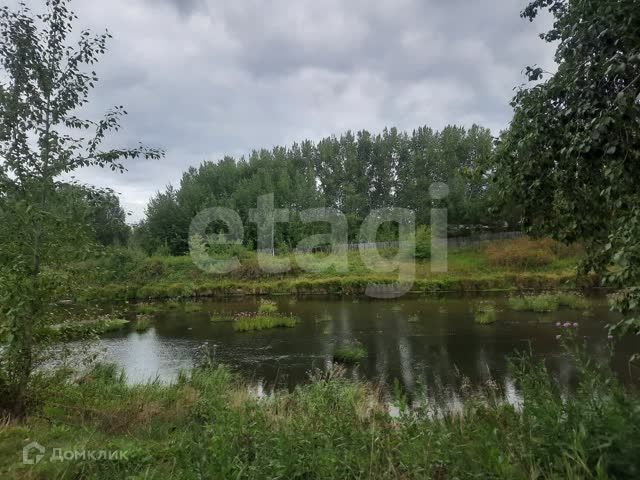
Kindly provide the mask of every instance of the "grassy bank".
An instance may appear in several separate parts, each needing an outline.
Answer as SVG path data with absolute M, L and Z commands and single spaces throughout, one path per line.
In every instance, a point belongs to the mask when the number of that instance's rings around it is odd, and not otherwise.
M 317 374 L 308 385 L 260 399 L 251 396 L 245 382 L 222 367 L 201 368 L 169 385 L 152 384 L 129 386 L 113 367 L 100 366 L 78 381 L 66 381 L 61 377 L 40 382 L 47 393 L 26 421 L 0 423 L 0 477 L 10 479 L 115 479 L 126 478 L 165 479 L 229 478 L 246 479 L 325 479 L 336 478 L 415 479 L 491 478 L 500 479 L 631 479 L 640 476 L 640 400 L 618 386 L 608 373 L 581 369 L 578 387 L 571 402 L 564 401 L 562 393 L 541 365 L 525 361 L 517 363 L 516 377 L 525 399 L 521 411 L 500 401 L 503 393 L 493 384 L 475 393 L 466 392 L 462 413 L 435 417 L 424 406 L 409 411 L 399 398 L 400 417 L 391 417 L 379 391 L 371 385 L 341 378 L 337 372 Z M 68 451 L 122 451 L 125 458 L 98 461 L 87 458 L 62 461 L 50 461 L 53 447 Z M 22 464 L 22 448 L 34 440 L 47 448 L 44 459 L 36 465 Z
M 239 295 L 286 294 L 320 294 L 363 295 L 369 285 L 389 284 L 398 280 L 397 273 L 378 273 L 355 252 L 348 253 L 348 268 L 344 271 L 329 269 L 322 272 L 312 272 L 299 268 L 293 256 L 280 256 L 278 260 L 288 259 L 291 264 L 290 271 L 278 274 L 269 274 L 261 269 L 255 254 L 246 251 L 240 258 L 241 268 L 225 275 L 209 274 L 199 269 L 189 257 L 146 257 L 134 251 L 115 250 L 100 258 L 67 266 L 67 270 L 58 273 L 65 279 L 59 295 L 63 298 L 73 298 L 79 301 L 137 300 Z M 596 278 L 576 279 L 576 266 L 580 257 L 579 249 L 569 249 L 548 241 L 512 240 L 490 243 L 486 247 L 449 252 L 448 273 L 432 273 L 429 260 L 415 260 L 415 278 L 411 288 L 415 292 L 505 290 L 550 290 L 597 285 Z M 323 255 L 305 255 L 304 263 L 311 264 L 321 262 Z M 412 266 L 414 261 L 404 259 L 403 263 Z

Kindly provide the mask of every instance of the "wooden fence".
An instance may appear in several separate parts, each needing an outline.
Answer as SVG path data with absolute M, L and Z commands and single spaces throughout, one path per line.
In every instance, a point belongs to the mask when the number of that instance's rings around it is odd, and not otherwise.
M 448 238 L 448 250 L 453 251 L 478 246 L 489 241 L 510 239 L 517 238 L 524 236 L 523 232 L 493 232 L 461 237 L 452 237 Z M 377 249 L 379 250 L 399 247 L 400 243 L 396 241 L 394 242 L 360 243 L 356 244 L 340 245 L 335 248 L 341 251 L 345 250 L 352 251 Z M 320 246 L 312 248 L 295 248 L 298 253 L 308 253 L 327 252 L 331 251 L 331 246 Z M 258 253 L 274 255 L 273 249 L 261 249 Z

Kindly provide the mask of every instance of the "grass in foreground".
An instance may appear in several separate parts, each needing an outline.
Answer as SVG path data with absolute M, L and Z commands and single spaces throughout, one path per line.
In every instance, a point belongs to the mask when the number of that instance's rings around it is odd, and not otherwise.
M 299 323 L 298 319 L 292 316 L 276 315 L 267 315 L 257 313 L 259 314 L 245 314 L 236 316 L 234 320 L 234 330 L 239 332 L 254 331 L 277 328 L 289 328 L 294 327 Z
M 367 355 L 367 350 L 363 346 L 358 343 L 342 346 L 336 349 L 333 354 L 333 359 L 335 362 L 347 364 L 356 364 L 363 360 Z
M 378 389 L 366 383 L 348 380 L 335 373 L 315 374 L 310 384 L 259 399 L 250 395 L 246 383 L 223 367 L 201 368 L 179 378 L 175 384 L 128 385 L 115 367 L 98 367 L 77 382 L 58 372 L 37 382 L 40 400 L 32 406 L 32 414 L 22 422 L 6 421 L 0 424 L 0 479 L 83 479 L 112 480 L 124 478 L 142 478 L 150 480 L 212 478 L 260 479 L 271 478 L 339 479 L 373 478 L 382 480 L 403 478 L 450 479 L 488 478 L 509 480 L 610 479 L 636 479 L 640 470 L 640 397 L 624 390 L 609 374 L 579 367 L 577 390 L 568 403 L 563 390 L 549 377 L 543 365 L 524 360 L 515 362 L 514 375 L 525 399 L 521 412 L 501 401 L 502 393 L 488 387 L 464 396 L 461 413 L 435 416 L 427 408 L 416 407 L 397 417 L 391 417 Z M 86 460 L 50 461 L 53 447 L 63 451 L 118 450 L 126 453 L 126 460 Z M 34 440 L 48 448 L 44 458 L 37 465 L 22 464 L 22 448 Z

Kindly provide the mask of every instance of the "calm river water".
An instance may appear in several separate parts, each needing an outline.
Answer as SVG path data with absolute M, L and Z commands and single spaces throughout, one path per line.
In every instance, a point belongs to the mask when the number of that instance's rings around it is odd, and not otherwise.
M 507 360 L 516 351 L 532 350 L 535 356 L 545 358 L 550 371 L 564 384 L 571 385 L 575 370 L 562 353 L 556 336 L 560 331 L 555 322 L 578 322 L 578 335 L 586 338 L 589 350 L 596 359 L 607 359 L 610 346 L 605 326 L 618 318 L 608 311 L 605 298 L 590 299 L 591 307 L 586 311 L 563 310 L 545 314 L 510 311 L 505 296 L 485 297 L 406 297 L 395 301 L 362 299 L 313 297 L 307 298 L 275 297 L 280 313 L 292 313 L 302 320 L 295 328 L 242 333 L 235 333 L 230 322 L 210 322 L 211 314 L 215 312 L 231 313 L 256 310 L 258 300 L 252 296 L 202 302 L 202 311 L 194 313 L 175 310 L 156 315 L 152 327 L 145 333 L 136 333 L 133 328 L 105 336 L 99 343 L 100 356 L 104 361 L 114 362 L 123 368 L 130 382 L 146 381 L 152 379 L 171 380 L 182 370 L 192 367 L 206 348 L 215 360 L 241 371 L 259 392 L 268 392 L 274 388 L 291 388 L 309 378 L 309 372 L 316 368 L 325 368 L 330 364 L 333 351 L 342 344 L 357 341 L 367 348 L 368 356 L 359 366 L 348 370 L 350 376 L 369 379 L 388 387 L 399 385 L 410 394 L 429 385 L 453 386 L 461 384 L 463 377 L 472 385 L 478 385 L 492 379 L 508 391 L 513 387 Z M 640 347 L 629 340 L 617 345 L 613 360 L 613 367 L 625 382 L 632 381 L 627 360 Z M 472 309 L 479 300 L 495 301 L 498 311 L 497 323 L 488 326 L 475 324 Z

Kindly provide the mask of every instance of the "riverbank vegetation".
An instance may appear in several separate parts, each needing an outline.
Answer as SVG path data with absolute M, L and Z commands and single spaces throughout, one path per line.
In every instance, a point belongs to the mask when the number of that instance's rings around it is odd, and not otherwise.
M 277 256 L 277 260 L 289 259 L 291 266 L 289 271 L 281 273 L 269 273 L 261 268 L 255 253 L 242 249 L 236 252 L 241 265 L 238 269 L 227 274 L 211 274 L 200 270 L 188 256 L 147 256 L 134 249 L 108 249 L 97 257 L 66 265 L 56 272 L 65 282 L 59 286 L 58 296 L 80 302 L 93 301 L 138 300 L 144 302 L 149 299 L 184 298 L 242 294 L 363 294 L 369 283 L 391 283 L 397 281 L 397 273 L 376 273 L 357 252 L 348 252 L 348 267 L 344 272 L 334 269 L 312 272 L 299 267 L 300 256 L 284 254 Z M 581 259 L 579 249 L 567 249 L 550 240 L 513 239 L 492 241 L 482 245 L 451 251 L 448 258 L 448 273 L 433 273 L 428 259 L 400 259 L 397 264 L 404 264 L 411 270 L 415 263 L 415 279 L 413 290 L 417 292 L 499 290 L 536 290 L 597 286 L 597 278 L 589 275 L 577 277 L 577 266 Z M 531 262 L 527 268 L 507 262 L 496 261 L 500 251 L 508 252 L 513 244 L 522 245 L 523 241 L 536 247 L 530 252 L 534 259 L 542 250 L 550 261 L 543 264 Z M 304 264 L 318 263 L 325 258 L 322 253 L 304 255 Z M 389 256 L 398 253 L 391 249 L 381 254 Z M 143 302 L 139 308 L 143 310 L 148 307 Z M 522 259 L 528 254 L 524 249 Z
M 518 358 L 512 369 L 523 400 L 519 407 L 504 402 L 504 392 L 494 382 L 464 394 L 461 409 L 451 412 L 435 401 L 406 403 L 403 397 L 387 398 L 373 385 L 343 378 L 339 368 L 315 373 L 308 384 L 260 398 L 252 396 L 244 381 L 223 367 L 204 367 L 182 376 L 171 386 L 157 383 L 127 385 L 117 368 L 100 366 L 75 380 L 58 371 L 53 377 L 38 377 L 41 395 L 24 422 L 9 421 L 0 424 L 0 474 L 3 478 L 60 479 L 86 479 L 142 478 L 153 479 L 234 478 L 243 479 L 288 478 L 324 479 L 329 478 L 475 478 L 480 471 L 486 477 L 508 480 L 529 479 L 636 479 L 640 473 L 640 400 L 615 382 L 608 371 L 582 364 L 572 400 L 567 403 L 564 390 L 550 378 L 543 364 Z M 53 448 L 72 451 L 123 451 L 127 460 L 49 460 Z M 45 458 L 36 465 L 23 465 L 21 450 L 34 438 L 47 449 Z M 391 416 L 390 404 L 401 413 Z

